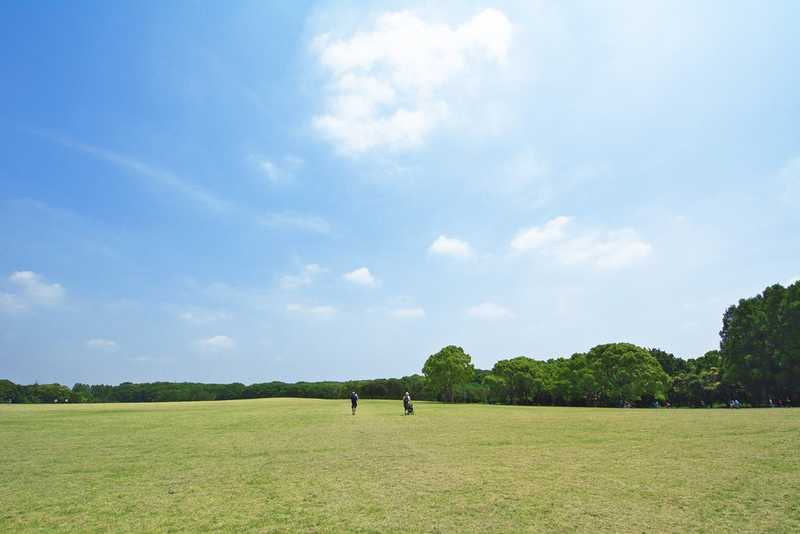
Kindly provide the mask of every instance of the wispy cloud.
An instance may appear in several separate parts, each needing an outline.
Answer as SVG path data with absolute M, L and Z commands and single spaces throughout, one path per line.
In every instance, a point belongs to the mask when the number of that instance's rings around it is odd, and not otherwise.
M 523 252 L 538 249 L 547 246 L 564 239 L 566 226 L 570 223 L 571 217 L 560 216 L 546 222 L 542 227 L 535 227 L 529 228 L 518 233 L 513 239 L 511 243 L 512 250 L 519 252 Z
M 331 230 L 331 226 L 325 219 L 316 216 L 304 215 L 289 213 L 271 213 L 265 215 L 259 216 L 257 220 L 261 225 L 277 228 L 293 229 L 311 232 L 321 234 L 329 234 Z
M 26 311 L 29 307 L 27 303 L 15 295 L 7 293 L 0 292 L 0 312 L 10 314 L 14 314 Z
M 112 352 L 117 350 L 118 345 L 115 341 L 106 339 L 98 338 L 87 340 L 85 344 L 88 348 L 96 350 Z
M 477 305 L 467 308 L 467 315 L 470 317 L 483 320 L 499 320 L 513 317 L 513 313 L 508 308 L 491 301 L 486 301 Z
M 102 161 L 109 163 L 122 170 L 146 180 L 149 185 L 161 189 L 169 189 L 189 200 L 198 207 L 219 214 L 237 214 L 245 221 L 259 225 L 292 230 L 298 230 L 328 235 L 331 231 L 331 224 L 320 216 L 284 212 L 260 214 L 243 206 L 236 205 L 174 173 L 143 161 L 134 157 L 91 144 L 79 142 L 66 137 L 36 131 L 35 133 L 66 147 L 83 153 Z M 301 158 L 290 155 L 284 157 L 280 166 L 268 159 L 251 156 L 250 158 L 269 179 L 279 181 L 288 178 L 305 164 Z
M 396 308 L 388 311 L 388 316 L 399 319 L 419 319 L 424 318 L 426 314 L 424 309 L 420 307 L 409 307 L 405 308 Z
M 366 266 L 354 270 L 343 275 L 343 279 L 354 284 L 369 287 L 374 287 L 377 282 L 375 278 Z
M 266 177 L 271 184 L 278 184 L 290 182 L 295 178 L 295 174 L 303 167 L 305 163 L 303 159 L 295 156 L 286 156 L 279 161 L 266 157 L 254 155 L 250 155 L 248 158 L 262 176 Z
M 587 263 L 598 269 L 613 269 L 625 267 L 636 263 L 648 256 L 652 250 L 652 245 L 640 238 L 634 229 L 626 229 L 617 230 L 580 236 L 566 241 L 554 249 L 555 256 L 564 264 L 572 264 Z
M 198 339 L 197 344 L 201 349 L 217 352 L 234 350 L 236 348 L 236 344 L 233 338 L 225 335 L 217 335 L 206 338 Z
M 233 315 L 229 312 L 216 310 L 197 309 L 193 309 L 178 313 L 178 318 L 183 321 L 189 323 L 201 325 L 206 325 L 233 319 Z
M 65 147 L 76 150 L 100 160 L 105 161 L 129 173 L 149 180 L 151 184 L 155 185 L 161 188 L 168 188 L 190 200 L 198 206 L 216 212 L 228 212 L 232 210 L 232 205 L 228 202 L 183 178 L 171 172 L 144 162 L 134 157 L 91 144 L 78 142 L 64 137 L 46 135 Z
M 18 271 L 9 275 L 8 280 L 19 289 L 19 294 L 11 297 L 18 302 L 27 302 L 28 304 L 55 305 L 62 301 L 65 295 L 65 291 L 62 285 L 57 283 L 48 283 L 41 275 L 31 271 Z M 6 300 L 11 303 L 11 298 Z
M 528 228 L 519 232 L 511 241 L 510 248 L 516 254 L 534 251 L 554 257 L 564 265 L 587 264 L 598 269 L 605 270 L 626 267 L 638 262 L 648 256 L 652 250 L 652 245 L 640 237 L 636 231 L 630 228 L 609 231 L 605 230 L 569 231 L 573 220 L 569 217 L 561 216 L 550 220 L 541 226 Z
M 311 285 L 319 276 L 328 270 L 317 264 L 306 264 L 298 274 L 288 275 L 282 276 L 280 280 L 280 288 L 287 290 L 292 290 Z
M 336 315 L 337 311 L 335 307 L 328 305 L 309 305 L 293 303 L 287 306 L 287 311 L 293 314 L 302 315 L 312 317 L 328 319 Z
M 433 254 L 447 256 L 462 258 L 467 258 L 473 256 L 473 251 L 468 242 L 455 238 L 451 238 L 441 234 L 437 239 L 432 242 L 428 249 L 429 252 Z

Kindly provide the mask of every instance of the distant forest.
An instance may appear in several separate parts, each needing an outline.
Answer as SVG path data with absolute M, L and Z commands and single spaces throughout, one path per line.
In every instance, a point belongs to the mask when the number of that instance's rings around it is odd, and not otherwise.
M 0 380 L 0 401 L 18 403 L 150 402 L 243 399 L 277 397 L 308 397 L 328 399 L 345 399 L 355 390 L 362 399 L 399 399 L 408 390 L 414 399 L 454 402 L 578 406 L 650 406 L 663 405 L 697 407 L 726 405 L 735 400 L 750 406 L 800 406 L 800 281 L 787 287 L 775 284 L 754 297 L 741 300 L 723 315 L 720 348 L 693 359 L 683 359 L 658 348 L 643 348 L 627 343 L 598 345 L 586 353 L 577 353 L 568 358 L 556 358 L 543 361 L 522 356 L 498 361 L 491 370 L 474 369 L 468 354 L 458 346 L 448 346 L 428 358 L 421 373 L 405 377 L 365 380 L 285 383 L 281 382 L 217 384 L 159 382 L 152 383 L 124 383 L 114 386 L 76 383 L 72 388 L 59 384 L 18 385 L 8 380 Z

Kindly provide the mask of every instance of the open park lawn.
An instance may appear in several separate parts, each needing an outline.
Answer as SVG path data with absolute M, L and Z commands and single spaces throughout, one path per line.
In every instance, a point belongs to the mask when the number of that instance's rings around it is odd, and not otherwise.
M 357 416 L 351 416 L 349 400 L 267 399 L 261 400 L 148 404 L 54 405 L 0 405 L 0 532 L 37 531 L 292 531 L 457 532 L 473 531 L 684 532 L 800 532 L 800 409 L 723 410 L 597 409 L 416 403 L 417 415 L 404 418 L 401 401 L 362 401 Z

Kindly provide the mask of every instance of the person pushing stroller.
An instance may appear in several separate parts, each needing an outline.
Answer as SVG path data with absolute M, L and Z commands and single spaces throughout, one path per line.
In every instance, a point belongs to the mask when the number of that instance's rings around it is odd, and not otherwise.
M 404 411 L 404 415 L 413 415 L 414 411 L 413 404 L 409 392 L 405 392 L 403 399 Z

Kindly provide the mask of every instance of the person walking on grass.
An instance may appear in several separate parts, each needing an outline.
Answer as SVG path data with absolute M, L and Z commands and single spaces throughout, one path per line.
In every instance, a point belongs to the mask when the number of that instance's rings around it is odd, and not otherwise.
M 352 415 L 355 415 L 358 405 L 358 396 L 356 392 L 352 391 L 350 396 L 351 402 Z
M 411 398 L 409 392 L 405 392 L 404 397 L 403 395 L 404 414 L 407 415 L 409 414 L 409 408 L 411 405 Z

